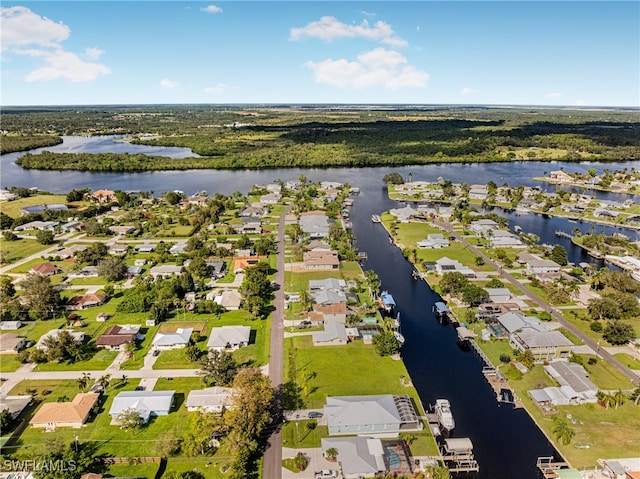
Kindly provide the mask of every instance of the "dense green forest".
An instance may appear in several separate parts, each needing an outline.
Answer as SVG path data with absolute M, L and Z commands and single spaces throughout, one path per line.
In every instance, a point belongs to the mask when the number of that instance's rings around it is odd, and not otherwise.
M 272 107 L 183 105 L 179 106 L 158 106 L 48 108 L 44 109 L 5 109 L 2 114 L 2 153 L 39 147 L 45 137 L 53 143 L 61 135 L 127 135 L 132 143 L 190 148 L 194 153 L 192 158 L 178 159 L 132 154 L 77 154 L 44 152 L 38 155 L 26 154 L 17 163 L 26 168 L 49 169 L 73 169 L 97 171 L 134 171 L 209 168 L 257 168 L 335 166 L 381 166 L 455 162 L 536 161 L 622 161 L 640 159 L 640 118 L 637 110 L 595 110 L 488 108 L 473 107 L 289 106 Z

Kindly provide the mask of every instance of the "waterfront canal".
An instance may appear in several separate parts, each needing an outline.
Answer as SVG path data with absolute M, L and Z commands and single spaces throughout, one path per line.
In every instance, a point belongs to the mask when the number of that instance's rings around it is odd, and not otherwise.
M 490 179 L 501 185 L 505 181 L 512 185 L 536 185 L 552 190 L 556 187 L 535 182 L 531 178 L 564 166 L 566 171 L 585 171 L 592 166 L 600 171 L 616 165 L 590 163 L 578 164 L 530 162 L 522 163 L 433 165 L 390 168 L 287 169 L 230 171 L 226 170 L 195 170 L 168 172 L 122 173 L 97 173 L 73 171 L 49 171 L 25 170 L 14 164 L 20 153 L 0 156 L 0 188 L 14 186 L 35 187 L 56 193 L 65 193 L 75 188 L 118 189 L 125 191 L 153 191 L 157 196 L 169 190 L 181 190 L 188 194 L 204 190 L 211 195 L 217 192 L 229 194 L 237 190 L 245 193 L 255 184 L 266 184 L 278 179 L 293 180 L 302 175 L 313 181 L 331 181 L 346 182 L 361 189 L 350 215 L 358 247 L 369 255 L 363 268 L 376 270 L 382 282 L 382 287 L 392 293 L 398 304 L 404 337 L 403 359 L 423 403 L 427 407 L 438 398 L 449 398 L 456 423 L 454 437 L 471 437 L 480 467 L 478 479 L 537 478 L 536 457 L 551 455 L 555 450 L 524 410 L 498 404 L 493 391 L 483 377 L 481 360 L 471 352 L 459 349 L 453 327 L 440 325 L 433 316 L 432 306 L 439 298 L 424 282 L 411 280 L 412 267 L 397 248 L 391 245 L 382 226 L 371 222 L 371 215 L 398 206 L 388 198 L 381 179 L 387 172 L 398 171 L 406 178 L 410 171 L 414 180 L 435 181 L 438 177 L 471 184 L 486 184 Z M 566 247 L 570 262 L 594 261 L 568 240 L 554 237 L 557 228 L 568 232 L 579 226 L 586 233 L 591 224 L 571 224 L 565 219 L 543 217 L 532 214 L 518 217 L 511 213 L 495 210 L 508 218 L 512 227 L 518 224 L 525 232 L 538 234 L 542 243 L 559 243 Z M 56 147 L 46 148 L 53 151 L 94 152 L 139 152 L 180 158 L 192 155 L 182 148 L 160 149 L 115 142 L 112 137 L 73 137 Z M 596 225 L 595 230 L 609 233 L 617 230 Z M 640 167 L 640 161 L 623 164 L 627 168 Z

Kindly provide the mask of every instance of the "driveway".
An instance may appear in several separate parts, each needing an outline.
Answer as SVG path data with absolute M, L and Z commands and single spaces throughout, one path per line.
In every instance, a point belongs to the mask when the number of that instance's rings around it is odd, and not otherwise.
M 295 457 L 301 451 L 307 458 L 309 462 L 305 471 L 299 472 L 294 472 L 282 467 L 281 479 L 315 479 L 315 472 L 323 470 L 334 470 L 338 472 L 338 478 L 342 478 L 342 476 L 339 463 L 326 460 L 323 455 L 321 448 L 302 448 L 298 449 L 290 448 L 282 448 L 282 455 L 283 459 Z

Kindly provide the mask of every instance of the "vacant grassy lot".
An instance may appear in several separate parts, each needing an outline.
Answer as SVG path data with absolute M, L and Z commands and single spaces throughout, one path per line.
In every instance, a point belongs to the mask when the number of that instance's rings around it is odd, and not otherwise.
M 0 236 L 0 251 L 2 251 L 5 256 L 4 260 L 5 260 L 7 264 L 12 263 L 37 253 L 42 252 L 51 247 L 51 245 L 43 246 L 34 239 L 19 239 L 15 241 L 8 241 Z

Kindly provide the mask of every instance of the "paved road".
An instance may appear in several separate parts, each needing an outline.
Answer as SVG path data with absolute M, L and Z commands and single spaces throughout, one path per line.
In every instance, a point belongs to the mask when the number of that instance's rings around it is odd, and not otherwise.
M 455 232 L 450 224 L 441 223 L 436 221 L 435 224 L 446 231 L 457 239 L 476 255 L 481 257 L 488 264 L 501 274 L 501 276 L 538 305 L 544 310 L 550 313 L 553 318 L 579 338 L 605 360 L 616 368 L 636 386 L 640 386 L 640 377 L 635 373 L 625 366 L 612 355 L 604 349 L 600 347 L 598 343 L 587 336 L 580 330 L 570 322 L 555 308 L 547 304 L 529 290 L 519 281 L 506 272 L 503 268 L 486 255 Z
M 285 218 L 291 208 L 291 204 L 280 214 L 277 241 L 278 250 L 276 266 L 277 270 L 275 281 L 277 287 L 274 300 L 274 311 L 272 315 L 271 338 L 270 348 L 269 375 L 272 384 L 278 391 L 277 403 L 279 407 L 276 413 L 277 418 L 282 415 L 281 394 L 281 388 L 283 381 L 284 313 L 285 267 Z M 276 479 L 282 477 L 282 437 L 281 428 L 277 427 L 268 438 L 268 445 L 264 456 L 263 471 L 262 478 L 267 479 Z

